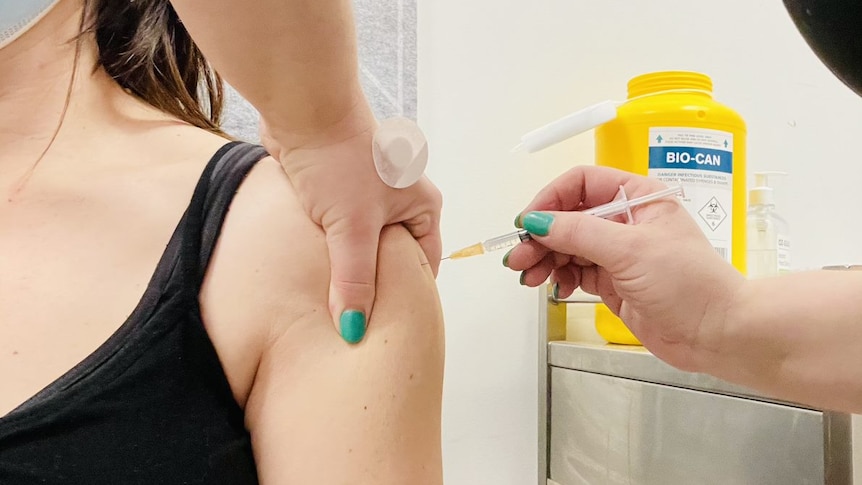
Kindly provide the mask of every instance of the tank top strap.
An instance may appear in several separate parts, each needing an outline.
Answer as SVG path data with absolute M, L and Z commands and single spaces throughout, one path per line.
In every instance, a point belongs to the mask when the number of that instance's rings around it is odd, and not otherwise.
M 216 152 L 205 168 L 195 189 L 178 231 L 179 241 L 173 240 L 172 244 L 179 243 L 177 258 L 168 286 L 179 285 L 197 295 L 203 282 L 204 276 L 231 203 L 239 187 L 256 163 L 269 155 L 262 146 L 242 142 L 230 142 Z

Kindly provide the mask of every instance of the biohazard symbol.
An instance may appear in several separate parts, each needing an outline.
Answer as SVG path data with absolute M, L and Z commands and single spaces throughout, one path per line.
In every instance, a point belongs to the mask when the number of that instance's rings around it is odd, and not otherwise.
M 715 231 L 722 223 L 727 218 L 727 214 L 719 202 L 714 196 L 707 203 L 699 212 L 700 217 L 704 220 L 711 230 Z

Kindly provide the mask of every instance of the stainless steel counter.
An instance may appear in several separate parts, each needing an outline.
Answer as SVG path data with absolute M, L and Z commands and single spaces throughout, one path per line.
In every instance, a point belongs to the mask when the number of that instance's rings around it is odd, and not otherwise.
M 579 485 L 624 484 L 648 485 L 703 484 L 818 484 L 843 485 L 852 483 L 851 426 L 850 415 L 832 413 L 774 399 L 762 394 L 706 375 L 683 372 L 664 363 L 643 348 L 565 341 L 565 306 L 553 304 L 540 315 L 541 335 L 548 337 L 540 346 L 539 484 Z M 540 304 L 547 302 L 540 294 Z
M 548 343 L 548 366 L 576 370 L 610 376 L 615 376 L 647 382 L 728 395 L 749 398 L 778 403 L 782 402 L 761 393 L 717 379 L 708 375 L 684 372 L 666 364 L 644 348 L 639 346 L 629 346 L 580 342 L 557 341 Z

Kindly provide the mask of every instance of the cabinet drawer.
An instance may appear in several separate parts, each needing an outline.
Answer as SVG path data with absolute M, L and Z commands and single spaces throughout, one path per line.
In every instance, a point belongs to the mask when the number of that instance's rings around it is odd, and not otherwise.
M 779 485 L 848 483 L 826 479 L 825 475 L 824 414 L 816 411 L 754 400 L 556 367 L 550 367 L 549 441 L 549 478 L 562 485 L 601 484 L 651 485 L 732 484 Z

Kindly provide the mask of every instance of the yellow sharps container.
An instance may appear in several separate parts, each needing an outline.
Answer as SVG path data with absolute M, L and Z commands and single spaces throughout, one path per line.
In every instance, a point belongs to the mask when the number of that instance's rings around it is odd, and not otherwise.
M 728 107 L 712 99 L 712 79 L 703 73 L 680 71 L 666 71 L 639 75 L 628 82 L 628 100 L 618 107 L 616 118 L 598 127 L 595 132 L 596 164 L 620 169 L 657 178 L 669 184 L 683 184 L 686 196 L 682 202 L 720 255 L 742 272 L 746 272 L 746 160 L 745 156 L 746 126 L 741 116 Z M 599 304 L 596 311 L 596 327 L 599 334 L 610 343 L 639 344 L 638 340 L 606 306 Z

